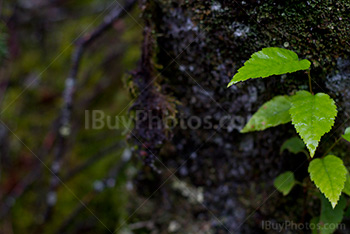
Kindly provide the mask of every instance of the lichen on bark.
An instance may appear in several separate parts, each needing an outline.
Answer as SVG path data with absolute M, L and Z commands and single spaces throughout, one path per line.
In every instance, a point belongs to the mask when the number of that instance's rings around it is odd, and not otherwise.
M 286 153 L 279 155 L 279 148 L 285 140 L 295 135 L 294 129 L 289 125 L 269 129 L 263 132 L 247 134 L 238 133 L 247 120 L 262 104 L 276 95 L 294 93 L 297 89 L 307 89 L 307 74 L 303 72 L 273 77 L 269 79 L 249 81 L 226 89 L 227 84 L 237 70 L 251 54 L 262 48 L 272 46 L 282 47 L 293 50 L 302 58 L 306 58 L 312 61 L 312 73 L 315 92 L 322 91 L 337 99 L 338 106 L 342 106 L 336 125 L 335 132 L 339 135 L 345 126 L 339 127 L 350 112 L 350 108 L 346 103 L 347 96 L 342 93 L 342 89 L 349 75 L 340 61 L 347 61 L 349 53 L 350 24 L 347 15 L 350 10 L 350 4 L 347 0 L 333 1 L 312 0 L 303 2 L 294 0 L 280 1 L 242 1 L 160 0 L 150 4 L 146 1 L 141 4 L 149 10 L 151 24 L 154 26 L 154 32 L 156 51 L 154 61 L 165 79 L 158 81 L 163 93 L 174 98 L 180 103 L 177 107 L 178 118 L 197 116 L 203 119 L 207 116 L 212 116 L 213 129 L 186 129 L 179 127 L 172 130 L 174 137 L 168 141 L 158 155 L 166 166 L 178 170 L 175 175 L 195 187 L 203 189 L 204 198 L 203 203 L 206 208 L 201 213 L 205 216 L 214 232 L 225 233 L 229 230 L 234 233 L 255 233 L 261 229 L 261 220 L 292 220 L 296 222 L 308 222 L 319 207 L 318 201 L 310 201 L 306 208 L 304 199 L 307 194 L 300 188 L 294 189 L 290 197 L 284 197 L 274 192 L 273 179 L 279 174 L 287 170 L 296 171 L 296 176 L 300 181 L 307 176 L 307 164 L 300 165 L 304 160 L 304 154 L 291 157 Z M 224 116 L 232 116 L 234 120 L 220 128 L 219 120 Z M 325 149 L 335 136 L 328 134 L 320 148 Z M 334 84 L 333 79 L 340 83 Z

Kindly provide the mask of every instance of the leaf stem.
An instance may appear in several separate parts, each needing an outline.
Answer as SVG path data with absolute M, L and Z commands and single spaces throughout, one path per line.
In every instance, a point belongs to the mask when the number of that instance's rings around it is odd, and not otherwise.
M 324 154 L 322 157 L 325 157 L 334 147 L 342 138 L 343 137 L 339 137 L 333 144 Z
M 308 71 L 309 84 L 310 92 L 311 93 L 313 94 L 312 87 L 312 81 L 311 83 L 312 80 L 310 72 L 310 68 Z
M 302 150 L 302 154 L 303 152 L 306 156 L 308 161 L 311 161 L 311 158 L 309 154 L 306 150 Z

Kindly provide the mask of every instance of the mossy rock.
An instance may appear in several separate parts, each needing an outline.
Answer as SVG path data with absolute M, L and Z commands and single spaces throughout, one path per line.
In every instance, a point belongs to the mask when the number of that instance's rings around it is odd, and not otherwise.
M 226 89 L 228 82 L 237 70 L 252 53 L 265 47 L 274 46 L 286 48 L 294 51 L 302 58 L 306 58 L 312 61 L 312 72 L 315 92 L 326 92 L 336 99 L 339 107 L 349 100 L 341 92 L 345 80 L 334 87 L 328 83 L 339 72 L 348 78 L 349 72 L 339 65 L 347 61 L 350 50 L 350 23 L 347 19 L 350 11 L 350 4 L 348 0 L 332 1 L 311 0 L 307 1 L 211 1 L 191 0 L 184 1 L 162 0 L 149 7 L 150 14 L 144 15 L 152 21 L 157 44 L 156 63 L 160 65 L 159 71 L 166 78 L 159 82 L 165 89 L 167 94 L 171 95 L 181 103 L 178 107 L 179 115 L 205 117 L 211 115 L 213 126 L 218 126 L 220 118 L 227 116 L 235 118 L 226 126 L 222 128 L 201 129 L 185 129 L 178 127 L 173 131 L 175 135 L 170 143 L 174 146 L 166 148 L 161 156 L 165 164 L 170 167 L 183 165 L 176 175 L 191 182 L 195 186 L 204 188 L 204 204 L 206 208 L 203 212 L 211 222 L 212 229 L 220 233 L 226 233 L 226 228 L 235 233 L 255 233 L 261 229 L 261 220 L 273 220 L 282 221 L 286 219 L 298 222 L 303 218 L 311 218 L 311 213 L 304 214 L 303 204 L 304 192 L 298 188 L 292 191 L 292 198 L 274 192 L 273 179 L 283 171 L 297 169 L 296 176 L 300 181 L 307 176 L 307 163 L 300 166 L 304 159 L 303 155 L 291 157 L 287 155 L 279 155 L 279 148 L 285 140 L 295 135 L 293 127 L 289 124 L 258 133 L 240 134 L 239 131 L 251 115 L 264 102 L 279 94 L 291 94 L 300 89 L 307 89 L 307 74 L 303 72 L 274 77 L 270 79 L 249 81 Z M 350 107 L 345 107 L 340 110 L 337 125 L 350 111 Z M 319 150 L 326 148 L 330 142 L 325 142 Z M 318 203 L 314 201 L 312 209 L 318 209 Z M 223 222 L 218 222 L 216 217 Z

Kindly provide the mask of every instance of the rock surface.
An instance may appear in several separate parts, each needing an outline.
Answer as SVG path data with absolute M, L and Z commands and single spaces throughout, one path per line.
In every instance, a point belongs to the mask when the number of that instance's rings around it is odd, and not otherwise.
M 187 121 L 201 121 L 200 127 L 183 127 L 179 125 L 171 132 L 175 135 L 162 149 L 159 157 L 166 166 L 176 171 L 176 176 L 191 186 L 203 190 L 203 209 L 198 214 L 196 209 L 192 209 L 194 219 L 205 219 L 209 224 L 208 232 L 217 233 L 275 233 L 262 228 L 262 221 L 281 222 L 288 220 L 296 222 L 309 222 L 312 217 L 319 214 L 319 201 L 305 192 L 301 187 L 294 188 L 289 196 L 285 197 L 273 189 L 273 181 L 276 176 L 287 170 L 295 171 L 296 177 L 301 182 L 307 175 L 307 162 L 304 155 L 291 155 L 286 152 L 280 155 L 279 148 L 285 140 L 296 135 L 294 128 L 289 124 L 257 133 L 241 134 L 239 132 L 252 114 L 264 103 L 276 95 L 291 94 L 300 89 L 308 89 L 308 79 L 305 71 L 264 79 L 256 79 L 226 88 L 232 76 L 251 54 L 265 47 L 275 46 L 293 50 L 302 58 L 306 58 L 312 61 L 313 92 L 326 92 L 337 101 L 339 113 L 334 130 L 323 138 L 319 151 L 320 153 L 340 135 L 349 122 L 344 123 L 350 113 L 348 85 L 349 81 L 350 23 L 347 15 L 350 10 L 350 2 L 342 0 L 329 3 L 320 0 L 298 1 L 243 1 L 161 0 L 151 4 L 143 3 L 151 14 L 145 14 L 143 18 L 148 18 L 153 26 L 156 50 L 155 59 L 159 71 L 165 79 L 157 79 L 164 92 L 177 100 L 177 119 Z M 338 154 L 342 154 L 350 148 L 343 141 Z M 212 127 L 205 128 L 202 123 L 207 117 Z

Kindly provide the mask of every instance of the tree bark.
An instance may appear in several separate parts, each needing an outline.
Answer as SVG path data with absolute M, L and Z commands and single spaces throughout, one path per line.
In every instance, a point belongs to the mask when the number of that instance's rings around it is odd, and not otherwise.
M 189 123 L 198 117 L 202 123 L 198 128 L 189 125 L 185 128 L 178 124 L 176 128 L 171 130 L 173 137 L 168 142 L 164 140 L 160 151 L 155 153 L 165 166 L 176 171 L 175 175 L 192 186 L 203 189 L 203 204 L 205 208 L 200 212 L 210 224 L 212 230 L 217 233 L 245 233 L 270 232 L 263 230 L 262 221 L 280 221 L 309 222 L 312 217 L 319 215 L 319 201 L 305 192 L 302 187 L 295 187 L 289 196 L 285 197 L 274 189 L 273 181 L 276 176 L 288 170 L 294 171 L 297 179 L 301 181 L 308 176 L 307 171 L 308 163 L 303 154 L 293 156 L 287 152 L 280 154 L 279 149 L 283 142 L 289 138 L 297 135 L 292 125 L 288 124 L 261 132 L 243 134 L 239 132 L 253 113 L 265 102 L 277 95 L 292 94 L 300 89 L 308 90 L 308 76 L 306 72 L 300 72 L 264 79 L 255 79 L 227 88 L 227 84 L 237 70 L 251 54 L 265 47 L 281 47 L 295 51 L 300 57 L 309 59 L 312 63 L 311 75 L 314 92 L 326 92 L 336 100 L 339 112 L 334 129 L 322 139 L 318 153 L 326 150 L 342 132 L 349 123 L 350 106 L 347 101 L 350 95 L 345 89 L 349 86 L 350 71 L 349 52 L 350 25 L 347 15 L 350 10 L 350 5 L 347 0 L 331 1 L 298 1 L 292 0 L 282 1 L 212 1 L 192 0 L 188 1 L 161 0 L 141 2 L 144 12 L 143 18 L 152 26 L 155 51 L 151 58 L 159 76 L 154 75 L 155 83 L 160 85 L 162 94 L 177 100 L 177 120 Z M 338 154 L 343 155 L 349 148 L 343 141 L 338 148 Z M 203 120 L 209 117 L 213 127 L 204 127 Z M 144 134 L 141 139 L 148 142 L 153 141 Z M 198 214 L 193 214 L 194 219 L 199 219 Z M 231 118 L 223 122 L 226 116 Z

